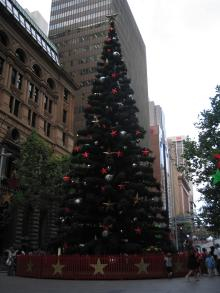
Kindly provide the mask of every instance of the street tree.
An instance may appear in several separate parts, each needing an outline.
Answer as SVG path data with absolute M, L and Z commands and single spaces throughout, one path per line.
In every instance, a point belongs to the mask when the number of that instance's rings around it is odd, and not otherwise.
M 211 105 L 210 109 L 204 110 L 199 114 L 199 121 L 195 125 L 198 130 L 198 139 L 196 140 L 188 137 L 184 144 L 184 151 L 183 156 L 185 160 L 184 165 L 180 169 L 185 172 L 188 179 L 198 185 L 198 190 L 201 194 L 201 199 L 204 203 L 204 204 L 200 211 L 200 215 L 203 219 L 208 228 L 214 232 L 219 233 L 220 231 L 220 179 L 219 175 L 220 163 L 220 87 L 216 86 L 216 95 L 210 98 Z

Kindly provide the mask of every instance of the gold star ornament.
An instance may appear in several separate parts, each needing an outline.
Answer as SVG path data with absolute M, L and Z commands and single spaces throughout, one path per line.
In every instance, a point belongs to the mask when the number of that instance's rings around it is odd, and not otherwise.
M 27 272 L 32 272 L 33 264 L 31 261 L 31 259 L 27 264 Z
M 94 274 L 95 275 L 99 273 L 104 275 L 104 268 L 109 264 L 102 264 L 100 260 L 100 259 L 99 257 L 96 264 L 91 264 L 89 265 L 95 269 Z
M 143 258 L 142 257 L 140 263 L 134 265 L 138 268 L 138 274 L 143 273 L 141 272 L 145 273 L 148 273 L 147 269 L 149 266 L 149 264 L 144 262 Z
M 60 261 L 58 257 L 57 263 L 52 265 L 52 266 L 54 270 L 53 274 L 56 275 L 54 274 L 58 274 L 62 275 L 62 271 L 65 266 L 65 265 L 60 264 Z

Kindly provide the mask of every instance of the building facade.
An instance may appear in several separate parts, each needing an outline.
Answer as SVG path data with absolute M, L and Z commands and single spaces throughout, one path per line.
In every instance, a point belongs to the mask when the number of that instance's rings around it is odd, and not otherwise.
M 49 33 L 50 38 L 56 45 L 59 51 L 62 66 L 79 82 L 81 86 L 78 97 L 76 101 L 75 114 L 75 120 L 76 130 L 83 127 L 85 122 L 83 113 L 83 109 L 87 102 L 87 97 L 91 90 L 91 86 L 95 76 L 97 67 L 97 63 L 100 59 L 103 43 L 107 35 L 108 23 L 106 16 L 117 13 L 116 23 L 116 27 L 119 38 L 121 44 L 123 57 L 128 70 L 128 74 L 131 79 L 131 85 L 134 91 L 134 95 L 139 111 L 138 116 L 140 124 L 147 132 L 145 139 L 142 144 L 148 145 L 149 125 L 148 100 L 147 71 L 146 66 L 146 51 L 144 43 L 128 4 L 126 0 L 52 0 Z
M 168 149 L 166 137 L 165 121 L 165 117 L 161 107 L 157 105 L 151 100 L 149 103 L 150 127 L 150 148 L 153 152 L 155 159 L 153 165 L 154 172 L 154 176 L 161 185 L 161 189 L 164 208 L 167 210 L 168 214 L 170 213 L 170 196 L 171 198 L 170 189 L 170 183 L 169 162 Z
M 183 152 L 184 148 L 184 144 L 185 136 L 178 136 L 174 137 L 168 137 L 169 158 L 170 168 L 171 184 L 171 188 L 170 217 L 172 226 L 174 230 L 176 236 L 176 240 L 178 248 L 182 248 L 183 242 L 192 231 L 193 223 L 193 210 L 194 206 L 193 199 L 193 187 L 191 182 L 187 181 L 183 173 L 179 172 L 178 169 L 179 166 L 184 165 L 184 161 L 182 157 Z
M 1 0 L 0 3 L 0 156 L 0 202 L 5 204 L 8 195 L 11 191 L 7 184 L 13 173 L 13 162 L 19 155 L 20 144 L 35 130 L 53 149 L 56 154 L 70 154 L 74 144 L 73 125 L 74 102 L 75 98 L 76 86 L 73 81 L 63 70 L 60 66 L 56 49 L 49 39 L 41 31 L 17 2 L 13 0 Z M 17 217 L 12 228 L 7 231 L 10 235 L 3 238 L 20 246 L 24 236 L 23 232 L 23 228 L 24 209 L 16 211 Z M 28 231 L 32 231 L 29 237 L 29 245 L 33 248 L 38 248 L 38 241 L 40 214 L 40 210 L 33 212 L 30 218 Z M 54 225 L 51 213 L 47 213 L 48 221 L 52 222 L 47 226 Z

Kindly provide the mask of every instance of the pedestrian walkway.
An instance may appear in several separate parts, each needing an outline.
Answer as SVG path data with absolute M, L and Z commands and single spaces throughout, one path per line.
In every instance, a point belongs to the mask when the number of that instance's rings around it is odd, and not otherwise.
M 210 278 L 208 277 L 202 277 L 200 281 L 193 281 L 195 280 L 188 281 L 184 278 L 143 280 L 101 281 L 82 281 L 64 280 L 38 279 L 15 277 L 9 277 L 5 274 L 0 274 L 0 292 L 3 293 L 71 293 L 178 293 L 220 293 L 220 277 L 218 276 Z

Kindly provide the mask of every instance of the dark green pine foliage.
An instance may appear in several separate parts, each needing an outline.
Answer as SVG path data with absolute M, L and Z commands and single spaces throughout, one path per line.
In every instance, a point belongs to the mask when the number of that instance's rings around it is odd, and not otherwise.
M 152 246 L 163 249 L 169 244 L 169 234 L 167 216 L 162 207 L 160 187 L 153 177 L 152 163 L 153 159 L 149 150 L 139 146 L 140 139 L 144 137 L 145 131 L 139 126 L 136 116 L 137 109 L 128 77 L 126 67 L 123 61 L 118 37 L 115 30 L 115 24 L 111 20 L 108 35 L 104 43 L 101 61 L 97 63 L 97 74 L 93 86 L 92 93 L 88 98 L 88 106 L 85 110 L 86 128 L 78 133 L 78 141 L 73 150 L 72 156 L 71 171 L 64 179 L 66 186 L 66 193 L 59 217 L 60 230 L 59 238 L 66 251 L 93 254 L 140 253 Z

